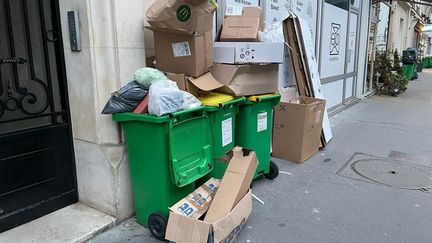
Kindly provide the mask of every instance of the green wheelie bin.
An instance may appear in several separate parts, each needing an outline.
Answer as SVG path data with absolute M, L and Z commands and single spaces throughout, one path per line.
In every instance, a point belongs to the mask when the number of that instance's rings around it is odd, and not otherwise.
M 168 208 L 195 190 L 195 181 L 207 175 L 213 168 L 213 153 L 209 120 L 203 106 L 195 109 L 186 110 L 160 117 L 144 114 L 123 113 L 113 114 L 113 120 L 119 122 L 123 128 L 128 151 L 134 200 L 137 222 L 142 225 L 149 228 L 150 232 L 158 239 L 164 241 L 168 214 Z
M 236 145 L 242 147 L 255 151 L 259 162 L 254 179 L 264 176 L 269 179 L 275 179 L 279 173 L 279 168 L 271 159 L 271 142 L 273 126 L 273 109 L 280 101 L 280 94 L 267 94 L 269 95 L 254 96 L 248 97 L 246 101 L 240 106 L 240 110 L 237 116 L 237 124 L 241 124 L 236 127 Z
M 235 144 L 235 139 L 236 117 L 239 111 L 239 106 L 245 101 L 244 97 L 237 98 L 229 95 L 217 93 L 212 93 L 199 98 L 203 105 L 204 105 L 208 115 L 212 132 L 214 163 L 214 169 L 209 175 L 202 180 L 203 183 L 212 177 L 219 179 L 222 179 L 223 176 L 227 167 L 227 161 L 225 161 L 226 154 L 234 148 Z
M 418 50 L 414 48 L 408 48 L 402 52 L 402 56 L 403 70 L 404 75 L 408 80 L 412 80 L 417 78 L 418 77 L 417 68 Z

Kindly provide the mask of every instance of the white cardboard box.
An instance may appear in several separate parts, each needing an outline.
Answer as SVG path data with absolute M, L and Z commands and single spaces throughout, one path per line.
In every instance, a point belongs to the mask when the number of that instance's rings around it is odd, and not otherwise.
M 214 57 L 213 59 L 215 63 L 234 64 L 259 63 L 284 63 L 284 43 L 275 43 L 253 42 L 214 42 Z

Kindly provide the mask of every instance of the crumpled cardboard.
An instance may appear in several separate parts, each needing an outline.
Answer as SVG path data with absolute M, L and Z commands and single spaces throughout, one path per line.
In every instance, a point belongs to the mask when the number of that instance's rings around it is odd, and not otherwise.
M 212 30 L 213 22 L 213 14 L 218 5 L 214 0 L 157 0 L 149 7 L 146 13 L 147 20 L 150 26 L 160 28 L 181 30 L 193 35 L 201 35 Z
M 206 215 L 204 221 L 210 223 L 214 223 L 226 217 L 244 196 L 248 191 L 258 165 L 258 161 L 255 152 L 251 151 L 248 155 L 244 155 L 245 151 L 239 147 L 233 148 L 233 157 L 230 161 L 217 191 Z

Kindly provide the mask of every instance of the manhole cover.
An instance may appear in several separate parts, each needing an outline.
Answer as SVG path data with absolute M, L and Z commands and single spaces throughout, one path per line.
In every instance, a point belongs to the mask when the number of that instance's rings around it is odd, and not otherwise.
M 355 161 L 351 164 L 351 168 L 359 175 L 369 180 L 377 183 L 402 189 L 421 190 L 432 188 L 432 173 L 414 166 L 384 159 L 364 159 Z

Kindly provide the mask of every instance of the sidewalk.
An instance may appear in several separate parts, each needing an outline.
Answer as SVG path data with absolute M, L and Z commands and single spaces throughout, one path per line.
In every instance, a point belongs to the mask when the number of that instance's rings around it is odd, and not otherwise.
M 331 119 L 334 134 L 334 138 L 327 148 L 302 165 L 276 160 L 282 172 L 289 172 L 292 176 L 281 173 L 275 181 L 263 180 L 255 182 L 253 191 L 265 204 L 254 201 L 254 209 L 246 225 L 236 242 L 432 242 L 432 200 L 427 193 L 417 193 L 359 181 L 337 175 L 336 173 L 356 152 L 360 152 L 387 158 L 391 151 L 398 151 L 410 154 L 432 156 L 432 71 L 426 70 L 420 76 L 419 80 L 411 82 L 406 93 L 399 95 L 399 97 L 377 96 L 362 101 L 358 104 L 338 114 Z M 131 219 L 93 239 L 90 243 L 129 242 L 158 242 L 149 233 Z

